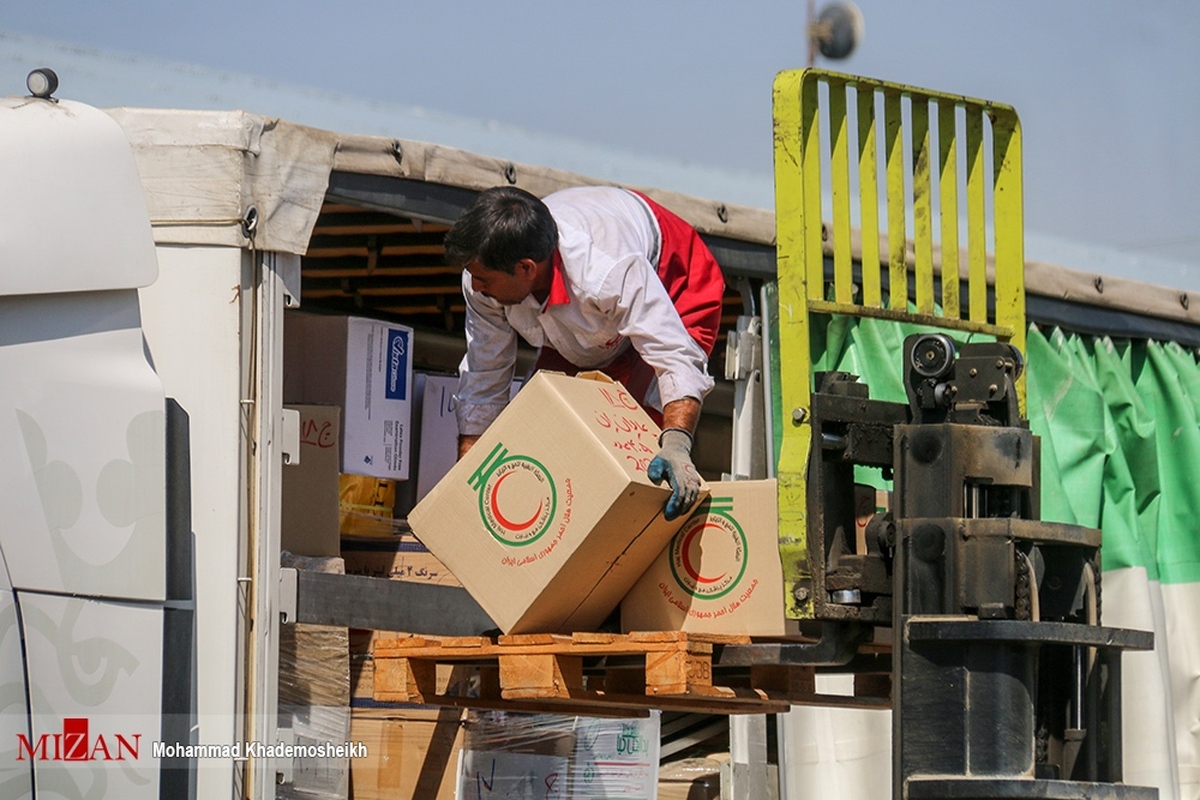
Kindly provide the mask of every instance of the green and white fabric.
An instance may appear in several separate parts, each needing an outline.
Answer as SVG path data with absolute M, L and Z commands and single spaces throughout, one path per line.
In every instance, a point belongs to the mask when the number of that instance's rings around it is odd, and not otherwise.
M 1125 783 L 1158 787 L 1162 800 L 1200 798 L 1200 397 L 1200 365 L 1196 353 L 1173 343 L 1088 336 L 1030 325 L 1027 343 L 1027 412 L 1033 432 L 1042 438 L 1042 519 L 1101 528 L 1103 535 L 1102 623 L 1108 626 L 1154 631 L 1154 651 L 1127 653 L 1123 658 L 1123 735 Z M 811 796 L 885 797 L 890 795 L 890 776 L 879 760 L 890 753 L 887 713 L 797 708 L 784 722 L 783 738 L 796 748 L 789 753 L 789 785 L 805 785 Z M 815 348 L 822 353 L 817 368 L 842 370 L 859 375 L 877 399 L 905 401 L 898 355 L 905 335 L 919 329 L 867 319 L 835 318 Z

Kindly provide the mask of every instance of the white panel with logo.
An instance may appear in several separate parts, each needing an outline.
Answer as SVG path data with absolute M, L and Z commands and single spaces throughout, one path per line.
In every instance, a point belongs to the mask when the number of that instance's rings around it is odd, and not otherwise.
M 18 589 L 161 601 L 165 590 L 165 446 L 163 389 L 144 356 L 136 291 L 0 298 L 0 374 L 23 376 L 20 381 L 0 381 L 0 450 L 9 456 L 0 460 L 0 519 L 0 541 L 13 585 Z
M 159 760 L 153 757 L 153 747 L 161 732 L 162 608 L 150 605 L 20 593 L 26 643 L 33 728 L 27 738 L 16 737 L 17 759 L 35 763 L 38 797 L 117 797 L 128 800 L 159 798 Z

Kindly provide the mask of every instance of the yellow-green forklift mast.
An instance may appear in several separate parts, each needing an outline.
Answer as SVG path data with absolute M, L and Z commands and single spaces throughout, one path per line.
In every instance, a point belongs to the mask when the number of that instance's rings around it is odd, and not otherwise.
M 779 348 L 782 435 L 778 463 L 780 551 L 783 559 L 788 617 L 809 620 L 815 615 L 807 590 L 796 592 L 811 579 L 806 527 L 807 472 L 813 442 L 810 409 L 813 384 L 811 330 L 833 315 L 875 317 L 954 331 L 986 334 L 1025 350 L 1025 320 L 1021 132 L 1016 112 L 1007 105 L 821 70 L 780 72 L 773 85 Z M 1020 408 L 1024 414 L 1024 380 L 1017 385 Z

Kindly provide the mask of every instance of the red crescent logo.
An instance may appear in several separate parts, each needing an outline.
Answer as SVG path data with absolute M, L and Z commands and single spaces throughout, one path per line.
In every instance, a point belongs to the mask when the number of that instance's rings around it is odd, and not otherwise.
M 698 535 L 706 528 L 710 527 L 717 528 L 718 526 L 712 523 L 707 523 L 704 525 L 693 528 L 685 537 L 682 543 L 681 550 L 681 557 L 684 569 L 691 578 L 699 583 L 705 584 L 714 583 L 724 578 L 728 573 L 723 573 L 717 577 L 709 578 L 703 577 L 693 566 L 689 558 L 689 552 L 692 541 Z
M 540 502 L 538 508 L 533 516 L 527 521 L 523 523 L 515 523 L 510 521 L 501 514 L 497 504 L 497 498 L 500 486 L 513 472 L 507 472 L 498 478 L 492 489 L 490 501 L 491 510 L 494 516 L 506 529 L 514 531 L 521 531 L 532 526 L 542 513 L 544 501 Z

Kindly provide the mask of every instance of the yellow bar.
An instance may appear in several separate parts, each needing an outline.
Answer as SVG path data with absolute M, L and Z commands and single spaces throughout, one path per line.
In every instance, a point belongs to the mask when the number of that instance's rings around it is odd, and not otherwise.
M 983 110 L 977 106 L 968 105 L 966 109 L 967 159 L 968 262 L 969 319 L 981 322 L 987 321 L 986 295 L 987 291 L 986 269 L 985 186 L 986 182 L 983 143 Z
M 981 100 L 819 70 L 780 72 L 774 86 L 778 325 L 781 407 L 776 413 L 781 444 L 778 458 L 779 544 L 785 582 L 786 616 L 810 620 L 816 613 L 814 602 L 827 587 L 813 584 L 822 553 L 807 553 L 807 472 L 813 448 L 812 403 L 812 327 L 841 314 L 904 321 L 936 328 L 995 336 L 1024 348 L 1024 307 L 1020 128 L 1012 109 Z M 863 303 L 859 305 L 852 290 L 853 264 L 849 253 L 852 172 L 849 133 L 851 103 L 857 108 Z M 940 301 L 949 316 L 939 316 L 932 266 L 934 190 L 939 191 L 940 232 L 945 274 Z M 832 189 L 834 287 L 827 296 L 822 211 L 823 187 Z M 918 266 L 915 286 L 918 307 L 908 310 L 907 218 L 909 202 L 913 204 L 913 236 Z M 995 224 L 996 319 L 987 316 L 989 239 Z M 960 248 L 967 251 L 968 297 L 959 296 Z M 883 309 L 882 259 L 888 262 L 889 300 Z M 912 164 L 906 166 L 904 152 L 910 145 L 904 115 L 912 119 Z M 881 253 L 881 216 L 886 216 L 888 252 Z M 826 149 L 820 141 L 826 113 L 831 141 Z M 958 107 L 965 109 L 966 130 L 958 129 Z M 821 172 L 826 158 L 831 176 L 823 186 Z M 990 123 L 992 149 L 985 153 L 984 140 Z M 1024 380 L 1018 383 L 1018 396 L 1024 406 Z M 958 158 L 966 162 L 966 175 L 959 175 Z M 882 120 L 874 110 L 882 93 Z M 930 103 L 937 103 L 937 119 L 931 119 Z M 966 226 L 959 224 L 959 210 L 966 212 Z M 886 176 L 885 187 L 877 177 L 881 166 Z M 932 150 L 935 123 L 938 150 Z M 911 196 L 905 189 L 912 171 Z M 886 164 L 877 163 L 882 149 Z
M 853 297 L 853 280 L 851 238 L 848 125 L 846 99 L 846 84 L 831 79 L 828 83 L 829 95 L 829 126 L 831 142 L 830 166 L 833 210 L 833 240 L 835 299 L 841 303 L 850 303 Z
M 1012 330 L 1009 341 L 1025 354 L 1025 303 L 1024 280 L 1022 159 L 1021 127 L 1015 113 L 1003 114 L 997 113 L 993 121 L 994 175 L 995 278 L 996 312 L 996 325 Z M 1023 373 L 1016 385 L 1021 413 L 1025 414 L 1025 384 Z
M 812 618 L 812 605 L 797 603 L 792 588 L 810 577 L 807 554 L 806 473 L 812 426 L 793 423 L 793 409 L 809 410 L 811 377 L 810 318 L 808 307 L 809 255 L 814 225 L 818 264 L 821 256 L 819 170 L 815 177 L 807 172 L 815 157 L 809 152 L 817 139 L 817 99 L 815 79 L 805 80 L 803 71 L 780 72 L 774 83 L 774 141 L 779 328 L 778 335 L 780 363 L 789 365 L 779 377 L 781 397 L 780 422 L 782 426 L 778 468 L 778 537 L 787 592 L 784 599 L 788 618 Z
M 932 197 L 928 98 L 923 97 L 911 97 L 911 106 L 913 176 L 912 181 L 914 230 L 916 310 L 919 314 L 932 315 L 934 310 L 932 241 Z
M 959 273 L 957 145 L 955 111 L 955 103 L 940 100 L 938 108 L 939 177 L 940 181 L 941 253 L 942 302 L 944 316 L 956 320 L 961 317 Z
M 921 315 L 908 310 L 897 310 L 864 306 L 853 304 L 845 305 L 834 302 L 811 300 L 809 304 L 810 312 L 829 315 L 840 314 L 896 321 L 918 325 L 924 325 L 945 330 L 987 334 L 1001 340 L 1007 339 L 1010 330 L 989 323 L 978 323 L 973 321 L 949 319 L 943 316 Z
M 903 309 L 907 307 L 906 231 L 906 199 L 904 186 L 903 125 L 901 114 L 901 94 L 897 91 L 885 91 L 885 114 L 888 229 L 889 297 L 888 308 Z
M 881 289 L 879 247 L 878 171 L 877 158 L 875 99 L 873 88 L 859 84 L 856 88 L 857 94 L 859 158 L 860 224 L 860 253 L 863 287 L 862 305 L 872 307 L 881 307 Z

